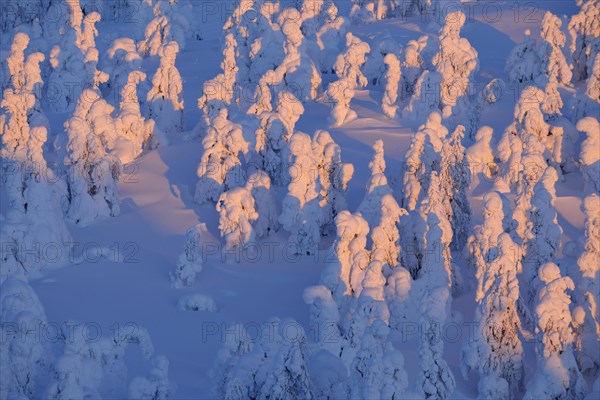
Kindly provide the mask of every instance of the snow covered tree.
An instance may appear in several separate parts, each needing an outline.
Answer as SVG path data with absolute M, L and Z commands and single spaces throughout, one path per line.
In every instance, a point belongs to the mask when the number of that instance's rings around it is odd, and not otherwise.
M 513 123 L 505 130 L 495 150 L 495 155 L 500 162 L 499 175 L 503 183 L 508 186 L 517 184 L 533 186 L 547 165 L 545 154 L 548 150 L 551 127 L 545 121 L 541 106 L 546 96 L 544 92 L 535 86 L 527 86 L 520 94 L 519 100 L 515 106 Z M 524 172 L 526 180 L 519 179 Z
M 600 366 L 600 345 L 598 337 L 600 330 L 600 301 L 598 276 L 600 268 L 600 232 L 597 228 L 600 224 L 600 196 L 596 192 L 584 198 L 583 210 L 586 217 L 585 228 L 585 250 L 577 261 L 582 279 L 577 286 L 578 302 L 585 313 L 581 326 L 580 337 L 578 341 L 577 356 L 582 371 L 590 371 L 597 370 Z
M 561 244 L 562 228 L 558 223 L 555 205 L 556 194 L 555 185 L 558 179 L 557 174 L 553 167 L 548 167 L 534 188 L 525 235 L 525 241 L 527 252 L 525 256 L 524 267 L 525 273 L 529 283 L 530 299 L 533 299 L 536 288 L 537 279 L 535 279 L 537 271 L 540 265 L 556 260 Z
M 321 22 L 323 23 L 315 35 L 315 41 L 320 51 L 318 56 L 321 72 L 325 74 L 330 74 L 334 73 L 333 67 L 337 57 L 340 52 L 339 46 L 344 40 L 348 27 L 349 23 L 347 19 L 338 15 L 338 9 L 333 1 L 328 1 L 322 6 Z
M 230 398 L 238 398 L 242 396 L 249 396 L 248 392 L 249 388 L 244 386 L 250 383 L 245 381 L 254 371 L 250 370 L 254 367 L 255 360 L 248 360 L 250 351 L 252 350 L 254 344 L 246 333 L 241 323 L 237 323 L 227 327 L 237 333 L 235 335 L 225 335 L 223 345 L 218 352 L 215 364 L 209 373 L 214 382 L 214 386 L 212 391 L 215 396 L 223 399 Z M 240 361 L 244 359 L 252 362 L 246 362 L 247 367 L 242 368 Z
M 519 297 L 518 268 L 519 262 L 515 244 L 507 233 L 501 233 L 494 240 L 497 244 L 497 256 L 494 260 L 487 258 L 478 279 L 478 287 L 475 299 L 477 303 L 475 337 L 468 342 L 463 350 L 462 371 L 466 380 L 470 370 L 478 370 L 480 375 L 479 388 L 479 398 L 506 399 L 512 398 L 514 392 L 520 388 L 520 383 L 523 376 L 523 348 L 519 337 L 520 321 L 517 310 Z M 501 221 L 495 220 L 495 232 L 502 232 Z M 486 218 L 486 222 L 492 223 L 491 218 Z
M 219 226 L 221 236 L 225 236 L 226 242 L 225 250 L 240 250 L 245 246 L 253 242 L 255 238 L 255 233 L 252 224 L 259 218 L 255 208 L 255 201 L 250 190 L 243 187 L 236 187 L 221 194 L 216 205 L 216 209 L 220 213 Z
M 23 175 L 25 167 L 29 162 L 27 157 L 28 145 L 30 138 L 30 128 L 26 112 L 34 106 L 35 98 L 32 94 L 16 92 L 15 89 L 9 88 L 4 91 L 2 100 L 0 104 L 3 110 L 0 116 L 0 133 L 2 136 L 2 147 L 0 150 L 0 155 L 3 161 L 2 170 L 3 180 L 6 185 L 10 207 L 25 211 L 23 193 L 25 189 L 25 183 Z
M 476 186 L 480 181 L 480 179 L 491 181 L 497 171 L 494 155 L 492 150 L 491 143 L 493 136 L 493 129 L 488 126 L 482 126 L 477 132 L 475 138 L 475 142 L 465 150 L 465 159 L 471 172 L 471 182 Z
M 330 83 L 327 89 L 327 95 L 333 108 L 330 118 L 330 122 L 334 127 L 356 118 L 356 113 L 350 110 L 350 103 L 354 95 L 354 89 L 367 86 L 367 79 L 359 68 L 366 62 L 366 54 L 371 51 L 370 46 L 349 32 L 346 35 L 346 51 L 342 54 L 338 55 L 334 67 L 338 80 Z
M 401 217 L 407 215 L 406 211 L 400 207 L 394 197 L 390 194 L 386 194 L 381 197 L 380 204 L 381 214 L 378 225 L 373 228 L 371 236 L 372 244 L 372 259 L 386 263 L 389 267 L 394 268 L 400 263 L 400 234 L 398 229 L 398 225 Z
M 420 314 L 419 321 L 423 330 L 419 344 L 420 370 L 417 380 L 417 385 L 427 399 L 433 398 L 442 399 L 448 398 L 454 389 L 455 381 L 452 373 L 443 357 L 443 350 L 444 344 L 441 337 L 439 327 L 443 325 L 449 316 L 452 298 L 450 290 L 453 284 L 454 279 L 449 248 L 452 237 L 452 230 L 449 222 L 443 214 L 441 201 L 442 193 L 437 190 L 439 181 L 434 171 L 432 175 L 432 184 L 429 191 L 427 200 L 422 206 L 421 214 L 425 214 L 426 222 L 425 235 L 423 243 L 423 257 L 418 281 L 421 295 L 419 310 Z
M 297 98 L 303 102 L 316 99 L 321 82 L 321 78 L 318 67 L 315 64 L 309 54 L 305 39 L 301 29 L 302 19 L 299 11 L 293 7 L 289 7 L 282 10 L 279 16 L 278 21 L 285 39 L 283 45 L 285 56 L 281 64 L 275 68 L 278 83 L 281 83 L 275 87 L 276 91 L 283 90 L 294 93 Z
M 592 117 L 587 117 L 580 120 L 577 124 L 577 128 L 580 132 L 584 132 L 587 136 L 581 145 L 581 150 L 579 158 L 580 166 L 584 179 L 584 189 L 586 193 L 600 192 L 600 156 L 598 149 L 600 146 L 600 124 L 596 118 Z
M 360 360 L 360 348 L 363 343 L 365 338 L 365 334 L 370 326 L 379 320 L 386 324 L 389 322 L 389 310 L 385 301 L 385 295 L 384 288 L 386 280 L 383 274 L 383 269 L 386 264 L 378 260 L 373 260 L 368 265 L 364 272 L 363 278 L 361 284 L 362 289 L 357 298 L 348 297 L 341 305 L 341 309 L 345 311 L 342 317 L 342 324 L 345 337 L 350 344 L 342 356 L 349 363 L 354 358 L 353 364 L 358 357 Z
M 437 112 L 433 112 L 425 123 L 421 125 L 412 139 L 410 147 L 405 156 L 403 183 L 404 183 L 402 205 L 409 213 L 406 223 L 402 224 L 401 235 L 403 239 L 402 244 L 405 248 L 402 252 L 406 268 L 416 277 L 421 266 L 422 250 L 425 228 L 425 221 L 418 212 L 414 212 L 427 196 L 431 188 L 431 181 L 432 173 L 439 171 L 443 143 L 442 139 L 447 136 L 448 130 L 441 122 L 441 115 Z M 446 201 L 444 209 L 448 209 Z
M 140 71 L 133 71 L 129 73 L 127 84 L 121 89 L 121 100 L 118 114 L 114 121 L 116 129 L 120 138 L 124 143 L 119 144 L 118 155 L 122 163 L 126 164 L 132 161 L 140 155 L 144 147 L 154 147 L 165 140 L 157 129 L 155 132 L 155 124 L 153 120 L 144 118 L 141 114 L 139 100 L 137 94 L 137 87 L 140 82 L 146 79 L 146 74 Z
M 154 366 L 147 377 L 143 377 L 139 376 L 134 378 L 129 385 L 129 398 L 134 399 L 168 400 L 173 393 L 169 383 L 168 372 L 169 362 L 167 358 L 163 356 L 158 356 L 153 359 L 153 364 Z
M 508 57 L 505 69 L 511 82 L 516 83 L 530 82 L 535 80 L 541 72 L 541 61 L 537 52 L 537 48 L 535 40 L 531 38 L 531 34 L 529 30 L 526 30 L 524 34 L 524 41 L 516 45 L 511 51 Z
M 498 255 L 498 237 L 503 233 L 508 231 L 508 219 L 509 215 L 505 215 L 503 204 L 504 203 L 503 196 L 497 192 L 488 192 L 483 199 L 483 223 L 475 227 L 472 234 L 468 240 L 468 250 L 473 264 L 475 268 L 475 277 L 479 285 L 483 282 L 485 272 L 488 264 L 494 260 Z M 521 272 L 520 263 L 516 271 Z M 478 291 L 484 290 L 479 286 Z
M 440 103 L 440 87 L 442 79 L 442 75 L 438 72 L 434 71 L 424 70 L 414 85 L 413 93 L 408 104 L 403 111 L 403 117 L 418 121 L 422 120 L 428 116 L 433 112 L 441 112 Z
M 0 282 L 10 276 L 15 276 L 25 279 L 30 275 L 36 275 L 45 265 L 66 262 L 70 251 L 71 236 L 64 222 L 61 200 L 66 193 L 65 183 L 48 167 L 44 158 L 42 148 L 47 139 L 46 127 L 35 127 L 30 130 L 26 155 L 28 160 L 25 164 L 8 158 L 2 162 L 11 163 L 15 170 L 8 173 L 7 186 L 9 193 L 9 208 L 0 230 L 0 241 L 3 245 L 0 254 Z
M 29 36 L 25 33 L 19 32 L 14 35 L 12 43 L 10 47 L 10 55 L 7 57 L 6 62 L 9 74 L 8 79 L 5 80 L 10 82 L 15 91 L 21 92 L 25 85 L 25 75 L 26 71 L 25 66 L 25 53 L 30 41 Z M 5 77 L 3 77 L 4 82 Z
M 0 333 L 3 339 L 0 343 L 0 397 L 4 399 L 9 398 L 31 398 L 36 397 L 37 385 L 51 359 L 48 346 L 40 338 L 40 330 L 47 329 L 47 322 L 44 309 L 38 297 L 32 288 L 24 281 L 14 278 L 7 278 L 0 286 Z
M 188 19 L 191 15 L 190 10 L 185 8 L 185 4 L 181 1 L 165 0 L 157 0 L 154 4 L 153 9 L 154 17 L 147 25 L 144 32 L 144 39 L 138 43 L 138 48 L 140 53 L 145 56 L 160 56 L 160 52 L 162 47 L 173 41 L 176 42 L 181 49 L 185 48 L 186 38 L 192 35 L 192 28 Z
M 237 67 L 236 52 L 237 43 L 233 35 L 230 33 L 225 36 L 223 52 L 224 59 L 221 63 L 221 68 L 223 72 L 214 78 L 203 83 L 203 94 L 198 100 L 198 107 L 203 110 L 205 117 L 205 122 L 208 126 L 213 117 L 218 114 L 218 110 L 231 104 L 234 100 L 235 91 L 236 79 L 239 68 Z M 263 91 L 262 96 L 269 95 L 268 106 L 270 109 L 270 92 L 265 82 L 261 82 L 259 89 Z
M 470 173 L 469 168 L 464 159 L 465 149 L 462 144 L 465 128 L 460 124 L 444 141 L 441 156 L 440 175 L 441 189 L 447 205 L 447 217 L 451 223 L 453 231 L 452 249 L 457 250 L 464 249 L 471 226 L 471 211 L 467 192 L 470 185 Z
M 125 385 L 124 378 L 127 373 L 127 366 L 125 362 L 126 351 L 128 344 L 135 343 L 139 345 L 145 359 L 149 359 L 152 355 L 154 348 L 148 333 L 143 327 L 136 327 L 134 331 L 126 330 L 116 332 L 114 336 L 92 339 L 86 331 L 86 326 L 76 321 L 66 321 L 65 325 L 69 330 L 63 329 L 59 333 L 63 343 L 63 352 L 52 367 L 52 379 L 43 396 L 50 399 L 64 399 L 106 396 L 110 397 L 115 395 L 115 390 Z
M 354 171 L 354 166 L 350 163 L 342 163 L 341 158 L 341 150 L 340 146 L 336 144 L 328 132 L 324 130 L 317 130 L 314 135 L 312 144 L 312 148 L 316 161 L 319 175 L 320 189 L 320 204 L 322 211 L 322 233 L 327 234 L 332 230 L 335 219 L 339 212 L 346 209 L 345 193 Z
M 382 197 L 387 194 L 391 194 L 393 190 L 389 187 L 385 171 L 386 165 L 384 157 L 384 144 L 382 140 L 378 139 L 373 146 L 374 154 L 372 161 L 368 164 L 371 171 L 371 176 L 367 183 L 365 196 L 358 208 L 358 210 L 368 222 L 370 227 L 377 226 L 382 218 Z
M 388 34 L 387 34 L 373 42 L 370 53 L 367 55 L 367 59 L 362 68 L 364 74 L 368 81 L 368 84 L 374 86 L 385 86 L 387 80 L 386 75 L 387 66 L 384 58 L 389 54 L 392 54 L 397 59 L 401 51 L 401 46 L 395 39 Z
M 427 45 L 429 37 L 427 36 L 422 36 L 417 40 L 410 40 L 403 52 L 404 59 L 402 64 L 401 85 L 401 99 L 402 101 L 412 96 L 415 92 L 415 87 L 419 78 L 425 69 L 424 50 Z
M 26 62 L 22 54 L 29 42 L 27 35 L 17 34 L 13 42 L 12 51 L 8 61 L 11 73 L 11 84 L 4 91 L 1 103 L 2 111 L 0 115 L 0 137 L 1 181 L 7 195 L 6 217 L 0 230 L 0 242 L 4 243 L 0 255 L 0 282 L 10 276 L 16 276 L 26 280 L 28 275 L 36 274 L 49 263 L 59 263 L 66 260 L 69 249 L 70 235 L 64 223 L 60 200 L 67 193 L 64 181 L 49 168 L 44 157 L 43 147 L 48 139 L 49 123 L 36 102 L 36 96 L 30 90 L 34 85 L 42 85 L 39 68 L 39 53 L 34 53 L 28 56 Z M 55 257 L 47 257 L 48 246 L 60 253 Z
M 353 5 L 350 12 L 350 16 L 353 22 L 359 24 L 366 24 L 374 22 L 374 21 L 384 19 L 387 13 L 386 1 L 381 0 L 353 0 Z
M 292 398 L 313 399 L 313 389 L 308 373 L 305 337 L 304 332 L 299 324 L 293 320 L 281 320 L 274 318 L 264 324 L 259 340 L 253 344 L 242 326 L 238 326 L 238 334 L 226 336 L 233 337 L 226 345 L 219 357 L 219 361 L 216 367 L 215 375 L 217 375 L 215 393 L 221 398 L 229 399 L 240 398 Z M 289 336 L 290 327 L 294 328 L 295 336 Z
M 361 398 L 365 399 L 386 398 L 394 399 L 402 397 L 407 386 L 407 377 L 404 368 L 404 361 L 401 353 L 393 347 L 388 338 L 390 328 L 381 320 L 377 318 L 367 329 L 361 341 L 361 346 L 350 368 L 349 384 L 349 398 L 357 399 Z
M 70 9 L 70 23 L 61 38 L 60 44 L 53 47 L 50 53 L 50 63 L 53 70 L 49 77 L 47 86 L 46 103 L 49 108 L 54 111 L 72 111 L 76 104 L 77 100 L 84 89 L 96 86 L 109 80 L 107 75 L 100 75 L 96 68 L 98 61 L 98 51 L 95 46 L 95 37 L 98 33 L 95 24 L 101 20 L 100 14 L 94 11 L 84 16 L 78 0 L 66 2 Z
M 410 272 L 400 265 L 393 269 L 387 278 L 387 282 L 384 288 L 386 301 L 390 315 L 389 325 L 393 328 L 398 328 L 412 316 L 413 308 L 410 297 L 413 284 L 412 278 Z
M 327 90 L 327 94 L 329 101 L 332 106 L 332 112 L 330 118 L 330 124 L 333 128 L 339 126 L 345 122 L 356 119 L 357 115 L 354 111 L 350 109 L 350 103 L 354 95 L 355 86 L 349 79 L 344 77 L 329 84 Z
M 183 131 L 183 117 L 184 101 L 180 99 L 183 86 L 183 82 L 178 70 L 175 65 L 175 60 L 180 47 L 176 42 L 172 41 L 161 47 L 159 52 L 160 60 L 160 64 L 152 79 L 152 87 L 147 95 L 147 101 L 149 105 L 150 118 L 155 120 L 157 128 L 166 134 L 169 134 Z
M 268 175 L 263 171 L 256 171 L 249 176 L 246 185 L 246 189 L 250 191 L 255 201 L 255 206 L 258 217 L 252 225 L 257 237 L 265 237 L 279 230 L 278 217 L 279 213 L 277 205 L 271 191 L 271 181 Z
M 538 54 L 541 61 L 541 69 L 542 75 L 535 80 L 545 86 L 549 82 L 553 82 L 566 84 L 570 83 L 572 76 L 571 68 L 564 55 L 562 50 L 566 41 L 566 35 L 561 31 L 562 21 L 556 16 L 548 11 L 544 15 L 541 24 L 541 30 L 540 34 L 542 41 L 538 50 Z
M 440 96 L 441 104 L 444 115 L 450 116 L 451 112 L 443 108 L 448 107 L 455 107 L 468 92 L 469 85 L 478 69 L 479 64 L 477 51 L 471 46 L 467 39 L 460 37 L 460 31 L 464 24 L 466 19 L 465 15 L 460 11 L 449 12 L 445 17 L 445 22 L 440 31 L 440 48 L 438 53 L 434 57 L 432 62 L 442 79 Z
M 121 164 L 118 158 L 108 153 L 106 145 L 110 138 L 102 137 L 102 132 L 115 133 L 114 129 L 110 128 L 111 119 L 109 115 L 113 108 L 100 98 L 99 93 L 91 89 L 85 89 L 78 101 L 74 114 L 64 125 L 68 135 L 68 155 L 65 159 L 65 163 L 68 168 L 69 209 L 67 215 L 69 219 L 78 224 L 87 225 L 99 218 L 118 215 L 120 211 L 117 193 L 117 184 L 121 171 Z
M 583 399 L 587 388 L 576 362 L 573 352 L 573 342 L 572 319 L 569 307 L 571 299 L 567 292 L 574 289 L 574 284 L 570 277 L 561 277 L 559 266 L 553 263 L 546 263 L 540 267 L 538 275 L 541 284 L 537 292 L 535 311 L 537 317 L 536 332 L 538 339 L 536 350 L 538 357 L 538 364 L 535 376 L 523 398 L 529 400 L 544 398 L 568 399 Z
M 443 146 L 442 139 L 446 137 L 448 133 L 448 129 L 443 125 L 441 115 L 437 112 L 432 112 L 425 123 L 419 127 L 419 129 L 412 138 L 410 146 L 405 156 L 405 168 L 403 180 L 404 188 L 404 196 L 402 205 L 410 212 L 416 208 L 419 199 L 426 194 L 429 188 L 429 177 L 432 171 L 438 171 L 441 160 L 441 153 Z
M 600 46 L 600 27 L 598 20 L 600 17 L 600 5 L 597 0 L 588 0 L 583 2 L 579 13 L 572 16 L 569 22 L 568 27 L 570 38 L 570 50 L 573 63 L 573 77 L 575 81 L 585 80 L 594 73 L 590 69 L 591 64 L 592 66 Z
M 573 118 L 578 119 L 587 116 L 594 116 L 600 114 L 600 49 L 592 61 L 590 69 L 592 72 L 587 79 L 585 93 L 578 93 L 573 100 Z M 598 47 L 600 48 L 600 38 L 598 41 Z
M 257 155 L 255 163 L 257 168 L 263 170 L 268 174 L 275 185 L 285 185 L 289 183 L 290 177 L 287 170 L 289 166 L 288 161 L 289 155 L 289 141 L 294 132 L 296 123 L 304 111 L 302 104 L 292 93 L 284 91 L 278 94 L 275 112 L 264 112 L 259 116 L 260 120 L 260 124 L 255 133 L 256 137 L 255 148 L 254 148 Z
M 343 337 L 342 339 L 340 328 L 340 318 L 338 306 L 333 298 L 331 290 L 323 285 L 317 285 L 306 288 L 303 293 L 304 302 L 310 306 L 310 328 L 314 335 L 313 339 L 320 349 L 324 349 L 337 357 L 341 356 Z
M 398 98 L 399 84 L 401 77 L 400 62 L 397 56 L 391 53 L 385 56 L 384 61 L 386 68 L 385 79 L 386 77 L 386 84 L 384 96 L 382 100 L 382 106 L 384 113 L 387 117 L 392 119 L 395 118 L 397 109 L 398 108 L 395 104 Z
M 305 37 L 310 37 L 315 34 L 319 27 L 320 23 L 320 18 L 325 1 L 323 0 L 302 0 L 301 3 L 302 3 L 300 7 L 296 7 L 300 12 L 301 30 Z
M 118 96 L 123 89 L 123 87 L 128 85 L 129 76 L 132 71 L 140 71 L 143 63 L 143 57 L 138 53 L 135 40 L 127 37 L 121 37 L 114 40 L 110 46 L 106 51 L 104 57 L 100 60 L 99 65 L 100 69 L 109 75 L 109 79 L 106 83 L 106 87 L 108 88 L 110 93 L 107 93 L 107 98 L 114 96 Z
M 455 385 L 455 381 L 452 373 L 446 362 L 443 358 L 443 342 L 440 336 L 438 327 L 445 321 L 450 294 L 449 288 L 437 288 L 431 290 L 424 299 L 419 310 L 421 314 L 420 323 L 421 327 L 426 329 L 421 335 L 421 340 L 419 344 L 419 349 L 420 371 L 417 379 L 417 383 L 426 399 L 445 399 L 449 397 L 454 389 Z
M 337 229 L 337 238 L 333 246 L 335 261 L 328 264 L 322 276 L 321 280 L 322 284 L 331 290 L 335 300 L 339 302 L 346 296 L 358 297 L 362 289 L 362 283 L 364 276 L 364 272 L 369 264 L 370 258 L 369 252 L 366 250 L 367 236 L 369 232 L 369 227 L 366 221 L 362 217 L 360 213 L 353 214 L 346 210 L 338 214 L 335 221 Z
M 320 228 L 323 220 L 319 200 L 320 185 L 315 157 L 312 150 L 311 139 L 307 134 L 300 132 L 295 132 L 290 139 L 291 164 L 289 168 L 289 174 L 291 181 L 288 186 L 288 192 L 282 203 L 282 213 L 279 220 L 285 230 L 291 233 L 289 240 L 290 245 L 294 247 L 295 254 L 316 254 L 320 240 Z
M 206 226 L 203 224 L 197 224 L 187 230 L 185 237 L 184 251 L 180 254 L 175 268 L 170 274 L 170 280 L 172 288 L 180 288 L 186 286 L 194 286 L 196 279 L 196 274 L 201 272 L 203 263 L 205 259 L 203 241 L 206 237 Z
M 249 143 L 244 139 L 241 125 L 231 122 L 228 118 L 227 109 L 221 109 L 219 114 L 214 120 L 202 142 L 204 149 L 197 171 L 199 180 L 196 186 L 194 201 L 201 204 L 211 201 L 217 201 L 221 193 L 235 187 L 245 185 L 245 180 L 241 170 L 240 154 L 244 158 L 248 151 Z

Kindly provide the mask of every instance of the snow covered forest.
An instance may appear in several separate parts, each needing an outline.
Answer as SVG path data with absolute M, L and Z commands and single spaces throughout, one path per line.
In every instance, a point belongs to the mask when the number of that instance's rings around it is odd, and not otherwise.
M 600 0 L 1 0 L 0 11 L 0 399 L 457 399 L 600 400 Z

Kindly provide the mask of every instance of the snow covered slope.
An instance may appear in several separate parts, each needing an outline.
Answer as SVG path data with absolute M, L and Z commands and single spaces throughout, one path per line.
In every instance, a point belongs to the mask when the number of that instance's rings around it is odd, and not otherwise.
M 1 146 L 0 398 L 332 398 L 595 398 L 600 392 L 599 257 L 600 185 L 600 33 L 598 0 L 517 2 L 501 1 L 388 0 L 222 1 L 196 0 L 35 0 L 36 20 L 12 0 L 6 2 L 1 30 L 2 87 Z

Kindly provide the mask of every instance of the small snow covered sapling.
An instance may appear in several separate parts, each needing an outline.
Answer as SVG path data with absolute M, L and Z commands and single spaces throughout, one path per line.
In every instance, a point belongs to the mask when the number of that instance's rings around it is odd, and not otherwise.
M 180 288 L 186 286 L 194 286 L 196 279 L 196 274 L 202 270 L 205 255 L 203 252 L 203 236 L 205 236 L 206 228 L 205 224 L 198 224 L 187 230 L 185 239 L 184 250 L 179 256 L 176 267 L 170 274 L 171 287 L 176 288 Z

